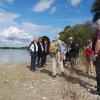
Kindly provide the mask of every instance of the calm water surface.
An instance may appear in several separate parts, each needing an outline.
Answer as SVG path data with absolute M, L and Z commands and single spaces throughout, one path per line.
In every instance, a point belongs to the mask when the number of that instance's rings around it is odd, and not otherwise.
M 3 64 L 1 63 L 6 64 L 4 63 L 9 64 L 29 64 L 30 62 L 30 56 L 28 51 L 26 50 L 19 50 L 5 49 L 0 49 L 0 64 Z

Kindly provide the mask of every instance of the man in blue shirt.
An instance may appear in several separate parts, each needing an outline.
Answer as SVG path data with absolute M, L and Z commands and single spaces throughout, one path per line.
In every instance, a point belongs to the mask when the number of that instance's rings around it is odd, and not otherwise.
M 64 66 L 63 62 L 64 58 L 64 51 L 63 47 L 62 42 L 60 39 L 60 35 L 58 35 L 57 38 L 56 43 L 58 52 L 57 53 L 57 61 L 59 65 L 61 71 L 61 75 L 64 76 L 65 76 L 64 71 Z

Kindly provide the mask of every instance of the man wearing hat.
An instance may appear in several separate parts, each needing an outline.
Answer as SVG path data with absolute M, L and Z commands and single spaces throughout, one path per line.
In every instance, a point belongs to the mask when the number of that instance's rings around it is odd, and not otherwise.
M 69 37 L 69 39 L 67 47 L 66 57 L 66 61 L 70 61 L 71 66 L 74 67 L 75 62 L 74 62 L 76 55 L 76 43 L 74 41 L 73 37 Z

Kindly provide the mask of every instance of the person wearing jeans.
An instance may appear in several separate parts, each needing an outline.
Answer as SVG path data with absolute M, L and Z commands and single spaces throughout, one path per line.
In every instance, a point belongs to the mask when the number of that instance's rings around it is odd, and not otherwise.
M 36 70 L 36 63 L 37 53 L 35 53 L 31 52 L 31 70 Z

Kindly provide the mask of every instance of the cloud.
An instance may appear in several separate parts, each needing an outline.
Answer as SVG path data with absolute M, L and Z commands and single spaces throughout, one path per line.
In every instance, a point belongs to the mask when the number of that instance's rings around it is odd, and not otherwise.
M 16 0 L 5 0 L 9 3 L 12 3 Z
M 37 37 L 46 36 L 50 37 L 50 39 L 54 38 L 56 34 L 58 34 L 61 30 L 61 28 L 48 25 L 37 24 L 28 22 L 25 22 L 25 21 L 19 24 L 17 21 L 17 19 L 19 19 L 21 15 L 20 14 L 5 12 L 0 12 L 0 46 L 20 46 L 29 45 L 29 44 L 33 38 Z
M 21 45 L 25 43 L 26 43 L 26 45 L 30 43 L 31 40 L 33 40 L 33 38 L 37 38 L 42 36 L 46 36 L 50 37 L 51 40 L 53 38 L 63 29 L 51 26 L 44 25 L 40 25 L 29 23 L 21 23 L 23 24 L 19 25 L 19 27 L 15 27 L 11 26 L 7 28 L 3 29 L 4 30 L 0 32 L 0 42 L 3 41 L 1 42 L 5 42 L 5 44 L 8 44 L 9 42 L 12 44 L 15 44 L 16 42 L 16 45 L 21 44 Z M 12 43 L 11 42 L 12 41 Z
M 24 32 L 25 31 L 16 27 L 7 27 L 9 28 L 1 32 L 0 37 L 4 38 L 3 39 L 16 40 L 27 39 L 31 39 L 31 36 L 28 35 L 28 33 Z
M 0 8 L 7 8 L 9 4 L 10 5 L 13 4 L 15 0 L 0 0 Z
M 42 36 L 46 36 L 45 35 L 49 37 L 51 38 L 49 39 L 51 39 L 62 30 L 61 28 L 48 25 L 42 25 L 33 23 L 25 22 L 21 24 L 20 27 L 22 29 L 30 35 L 31 35 L 31 41 L 33 37 L 34 39 L 36 37 L 37 38 Z
M 21 15 L 16 13 L 11 13 L 3 11 L 1 11 L 0 14 L 0 32 L 4 30 L 5 29 L 6 29 L 11 26 L 15 27 L 16 26 L 18 25 L 16 21 L 16 19 L 20 18 Z
M 51 8 L 54 2 L 54 0 L 41 0 L 33 7 L 33 11 L 38 12 L 43 12 Z
M 21 15 L 19 14 L 15 14 L 4 12 L 0 12 L 0 22 L 7 21 L 12 21 L 19 17 Z
M 42 30 L 46 30 L 50 28 L 50 26 L 44 25 L 40 25 L 32 23 L 27 22 L 23 22 L 25 23 L 22 23 L 21 28 L 22 28 L 26 31 L 30 33 L 36 34 L 42 32 L 44 31 Z
M 83 0 L 69 0 L 69 1 L 73 7 L 74 6 L 75 6 L 81 2 Z
M 5 29 L 1 32 L 0 33 L 0 43 L 1 41 L 0 46 L 4 45 L 2 46 L 15 46 L 13 47 L 18 46 L 23 46 L 28 44 L 28 41 L 32 40 L 31 39 L 31 35 L 30 35 L 23 30 L 16 27 L 7 27 L 9 28 Z

